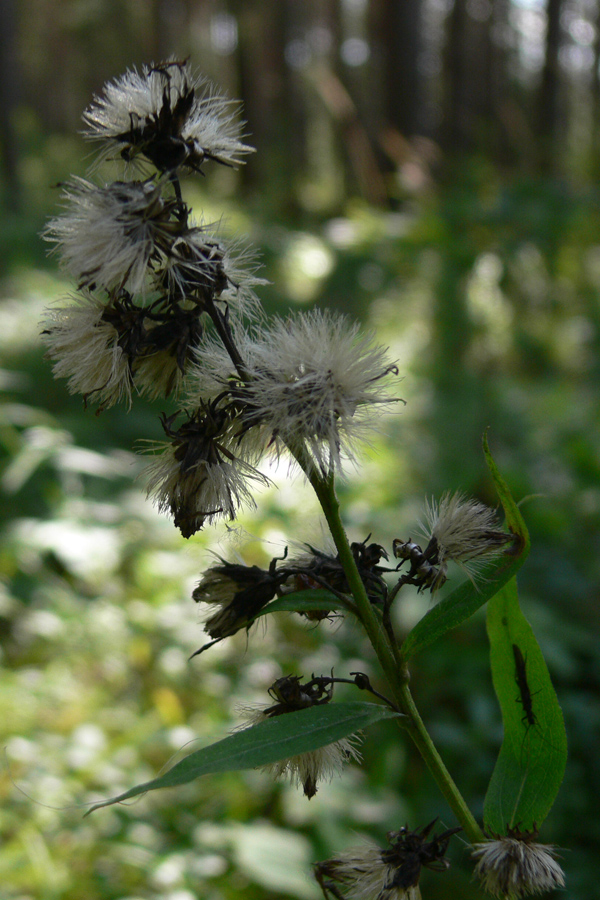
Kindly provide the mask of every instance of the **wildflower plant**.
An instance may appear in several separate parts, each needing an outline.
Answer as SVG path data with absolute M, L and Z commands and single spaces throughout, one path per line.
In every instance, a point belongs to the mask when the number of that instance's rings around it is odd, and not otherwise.
M 68 378 L 68 388 L 102 411 L 121 401 L 131 406 L 139 395 L 177 399 L 178 411 L 161 417 L 164 440 L 147 450 L 146 484 L 149 495 L 187 539 L 216 520 L 234 520 L 240 508 L 255 505 L 256 488 L 269 482 L 260 465 L 268 454 L 284 458 L 303 472 L 316 494 L 331 536 L 331 548 L 291 545 L 265 569 L 219 558 L 202 574 L 192 597 L 203 610 L 208 641 L 193 656 L 264 618 L 286 609 L 317 623 L 330 616 L 344 616 L 367 636 L 380 670 L 375 688 L 366 672 L 284 675 L 273 684 L 263 705 L 242 710 L 243 724 L 220 742 L 190 755 L 161 776 L 93 807 L 102 807 L 154 789 L 183 784 L 205 773 L 256 767 L 295 782 L 309 799 L 347 764 L 359 764 L 364 729 L 388 717 L 398 723 L 399 739 L 412 741 L 440 789 L 444 817 L 451 813 L 457 822 L 435 836 L 433 823 L 410 830 L 407 824 L 388 834 L 388 848 L 373 846 L 344 852 L 315 866 L 325 898 L 389 900 L 420 897 L 419 876 L 423 867 L 444 874 L 450 840 L 460 830 L 470 843 L 481 888 L 497 897 L 518 898 L 563 884 L 554 848 L 537 843 L 538 831 L 556 796 L 565 768 L 566 742 L 562 717 L 539 646 L 519 606 L 515 576 L 530 550 L 525 522 L 484 441 L 484 454 L 504 512 L 503 524 L 496 512 L 459 492 L 425 501 L 423 520 L 411 535 L 398 535 L 389 549 L 369 538 L 349 542 L 343 524 L 335 483 L 349 464 L 358 465 L 360 449 L 378 427 L 383 413 L 397 409 L 399 371 L 385 349 L 342 315 L 317 310 L 267 321 L 255 292 L 261 283 L 251 253 L 195 219 L 183 196 L 181 176 L 203 172 L 207 165 L 239 166 L 252 150 L 242 135 L 237 105 L 220 95 L 185 62 L 172 60 L 129 72 L 109 84 L 84 113 L 85 135 L 100 148 L 89 179 L 74 179 L 64 187 L 64 211 L 49 223 L 45 232 L 76 285 L 70 299 L 46 312 L 42 332 L 56 376 Z M 480 825 L 445 766 L 417 710 L 409 686 L 411 660 L 487 603 L 492 675 L 503 715 L 504 738 L 486 796 L 483 821 Z M 430 592 L 433 601 L 427 613 L 402 640 L 395 630 L 393 608 L 408 589 Z M 469 577 L 438 602 L 438 592 L 448 579 L 450 562 L 460 565 Z M 342 682 L 360 692 L 351 702 L 334 700 L 334 686 Z M 121 166 L 120 180 L 104 183 L 100 174 L 107 159 Z

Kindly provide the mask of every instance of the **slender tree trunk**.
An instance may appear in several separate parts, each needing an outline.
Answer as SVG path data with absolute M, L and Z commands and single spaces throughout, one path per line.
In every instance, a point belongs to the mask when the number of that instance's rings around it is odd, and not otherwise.
M 21 206 L 21 193 L 18 172 L 18 151 L 13 122 L 13 114 L 17 104 L 20 87 L 20 77 L 15 50 L 16 44 L 16 12 L 14 0 L 1 0 L 0 5 L 0 163 L 6 188 L 3 199 L 6 207 L 15 212 L 19 211 Z
M 423 99 L 422 82 L 419 66 L 419 56 L 421 48 L 421 0 L 373 0 L 370 13 L 370 23 L 371 37 L 375 52 L 380 58 L 383 84 L 384 108 L 383 112 L 388 124 L 404 136 L 419 134 L 423 132 Z
M 468 117 L 467 94 L 467 82 L 468 78 L 467 57 L 465 50 L 465 38 L 468 18 L 466 0 L 455 0 L 452 12 L 449 18 L 445 58 L 445 92 L 443 134 L 442 140 L 447 150 L 453 153 L 464 151 L 469 147 L 471 140 Z
M 561 101 L 560 94 L 561 84 L 559 58 L 561 43 L 561 22 L 562 0 L 547 0 L 547 24 L 545 48 L 545 61 L 542 76 L 539 99 L 539 121 L 541 156 L 540 162 L 543 169 L 550 172 L 555 170 L 558 157 L 558 139 L 561 127 Z

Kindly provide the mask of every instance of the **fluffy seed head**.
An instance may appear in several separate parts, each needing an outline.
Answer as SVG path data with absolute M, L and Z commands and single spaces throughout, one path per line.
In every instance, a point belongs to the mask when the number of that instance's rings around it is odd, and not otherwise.
M 340 854 L 336 857 L 316 866 L 315 871 L 318 879 L 321 883 L 334 882 L 339 885 L 345 900 L 421 900 L 421 893 L 418 883 L 407 887 L 393 885 L 397 866 L 384 862 L 381 849 L 375 845 L 365 845 L 364 847 L 354 848 Z
M 358 327 L 342 317 L 319 311 L 314 311 L 286 320 L 280 320 L 254 337 L 242 336 L 240 348 L 249 377 L 242 384 L 224 354 L 214 345 L 199 348 L 197 372 L 192 375 L 200 392 L 221 390 L 227 385 L 232 396 L 240 405 L 246 428 L 268 433 L 271 445 L 280 451 L 286 446 L 305 451 L 316 467 L 324 471 L 341 468 L 343 459 L 354 459 L 357 445 L 378 424 L 380 411 L 395 402 L 383 384 L 384 377 L 397 370 L 386 361 L 384 348 L 373 345 L 370 337 L 360 336 Z
M 495 512 L 478 501 L 465 497 L 461 492 L 449 493 L 443 495 L 439 503 L 433 500 L 426 503 L 425 524 L 421 527 L 428 541 L 436 541 L 437 551 L 437 564 L 442 565 L 448 560 L 464 563 L 477 559 L 489 559 L 501 553 L 513 536 L 500 531 Z
M 513 830 L 506 836 L 474 845 L 472 855 L 477 861 L 475 872 L 485 890 L 494 896 L 514 900 L 527 895 L 544 893 L 564 885 L 564 874 L 560 865 L 556 860 L 556 848 L 550 845 L 544 845 L 533 842 L 536 834 Z
M 68 377 L 68 388 L 71 393 L 79 393 L 98 402 L 102 408 L 106 408 L 121 400 L 131 403 L 132 377 L 127 353 L 119 342 L 119 333 L 105 317 L 106 305 L 90 292 L 84 291 L 74 297 L 72 305 L 47 309 L 42 324 L 42 338 L 48 347 L 47 356 L 55 361 L 53 370 L 55 377 Z
M 126 288 L 133 293 L 138 293 L 144 289 L 150 263 L 160 252 L 167 253 L 173 241 L 173 223 L 171 219 L 171 203 L 162 198 L 162 182 L 147 181 L 115 182 L 101 188 L 81 178 L 74 178 L 66 187 L 67 210 L 63 215 L 50 221 L 45 231 L 45 238 L 56 243 L 63 265 L 81 286 L 121 290 Z
M 261 768 L 277 779 L 287 776 L 293 783 L 303 787 L 304 794 L 310 799 L 316 794 L 319 781 L 331 781 L 334 776 L 340 774 L 344 764 L 350 759 L 360 760 L 361 756 L 357 748 L 361 739 L 359 735 L 352 735 L 335 742 L 306 753 L 279 760 Z M 246 719 L 239 728 L 248 728 L 270 718 L 312 707 L 329 703 L 333 695 L 333 683 L 331 677 L 314 677 L 303 685 L 301 677 L 289 675 L 278 679 L 269 690 L 272 699 L 277 701 L 274 705 L 254 704 L 240 709 Z
M 339 884 L 346 900 L 418 900 L 420 894 L 418 886 L 421 873 L 423 867 L 439 872 L 446 871 L 451 865 L 445 857 L 451 836 L 459 831 L 460 827 L 449 829 L 429 839 L 436 819 L 417 831 L 411 831 L 406 827 L 387 833 L 388 847 L 384 849 L 370 845 L 363 848 L 356 848 L 317 865 L 315 869 L 315 874 L 325 894 L 328 889 L 341 899 L 341 894 L 331 889 L 334 883 Z
M 243 455 L 243 447 L 237 442 L 228 412 L 212 404 L 204 404 L 177 431 L 172 427 L 175 416 L 163 420 L 163 426 L 171 442 L 156 448 L 160 451 L 147 471 L 147 494 L 153 497 L 160 510 L 170 512 L 184 537 L 189 537 L 198 531 L 206 521 L 212 521 L 222 516 L 234 519 L 237 510 L 243 503 L 255 505 L 249 485 L 253 482 L 265 484 L 269 482 Z
M 209 568 L 193 592 L 193 600 L 207 604 L 213 612 L 205 623 L 205 630 L 213 639 L 221 639 L 235 633 L 248 625 L 265 604 L 275 597 L 280 581 L 273 572 L 264 570 L 257 566 L 247 566 L 240 564 L 233 564 L 222 560 L 222 564 Z
M 202 307 L 207 297 L 214 301 L 221 300 L 238 314 L 251 315 L 255 313 L 258 302 L 253 288 L 267 282 L 256 274 L 258 266 L 254 252 L 240 241 L 233 243 L 224 239 L 219 232 L 204 224 L 197 225 L 190 221 L 171 245 L 162 265 L 156 272 L 155 286 L 166 291 L 175 298 L 183 298 Z
M 105 145 L 103 156 L 109 158 L 116 147 L 126 162 L 142 156 L 160 171 L 172 171 L 180 166 L 199 171 L 206 158 L 232 167 L 241 163 L 244 156 L 254 150 L 240 139 L 241 124 L 237 116 L 239 104 L 217 94 L 207 80 L 194 74 L 186 62 L 169 61 L 162 64 L 129 70 L 122 76 L 106 84 L 101 95 L 96 97 L 83 116 L 86 127 L 84 134 L 90 139 L 102 141 Z

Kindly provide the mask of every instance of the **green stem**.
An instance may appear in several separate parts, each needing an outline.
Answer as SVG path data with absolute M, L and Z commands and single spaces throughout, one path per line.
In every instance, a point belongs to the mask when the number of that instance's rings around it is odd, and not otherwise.
M 373 647 L 392 690 L 394 699 L 404 716 L 401 725 L 406 728 L 469 840 L 473 842 L 486 840 L 483 833 L 464 800 L 433 743 L 418 712 L 408 686 L 409 674 L 398 648 L 391 643 L 386 632 L 369 599 L 355 562 L 342 522 L 332 474 L 325 476 L 315 469 L 304 453 L 294 448 L 294 455 L 307 475 L 323 509 L 356 605 L 358 614 Z
M 485 840 L 485 836 L 471 812 L 440 756 L 419 714 L 407 684 L 401 686 L 402 701 L 399 705 L 409 720 L 405 726 L 422 756 L 442 793 L 455 815 L 469 841 L 473 843 Z

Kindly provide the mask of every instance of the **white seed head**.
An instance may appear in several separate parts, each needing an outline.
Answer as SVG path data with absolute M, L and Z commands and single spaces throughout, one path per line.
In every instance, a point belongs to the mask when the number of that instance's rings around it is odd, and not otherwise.
M 154 500 L 161 512 L 172 513 L 175 524 L 186 538 L 200 529 L 204 524 L 222 517 L 234 519 L 237 511 L 241 505 L 256 506 L 251 490 L 253 484 L 268 484 L 268 479 L 255 469 L 251 462 L 242 457 L 242 451 L 230 437 L 230 447 L 227 447 L 228 436 L 222 436 L 218 443 L 218 449 L 211 453 L 211 458 L 199 456 L 189 465 L 183 464 L 175 443 L 156 444 L 156 458 L 146 469 L 147 492 Z
M 186 63 L 170 61 L 157 66 L 144 66 L 140 72 L 132 69 L 104 86 L 102 94 L 96 97 L 83 115 L 86 138 L 107 142 L 103 155 L 109 158 L 115 145 L 127 160 L 143 155 L 165 172 L 183 163 L 198 169 L 206 156 L 231 167 L 238 164 L 254 149 L 241 141 L 240 134 L 242 124 L 237 115 L 240 104 L 216 93 L 209 81 L 194 74 Z M 170 141 L 173 145 L 162 159 L 165 147 Z
M 426 502 L 425 523 L 421 527 L 427 540 L 436 539 L 439 556 L 439 564 L 443 564 L 450 559 L 460 563 L 465 563 L 477 558 L 485 559 L 493 557 L 501 553 L 510 539 L 510 535 L 500 531 L 495 512 L 480 502 L 466 497 L 459 492 L 452 494 L 448 493 L 443 495 L 439 503 L 433 500 Z
M 128 358 L 118 342 L 118 333 L 110 323 L 103 319 L 106 306 L 91 293 L 85 291 L 74 297 L 72 305 L 47 309 L 42 324 L 42 338 L 48 347 L 47 356 L 54 361 L 53 372 L 56 377 L 68 377 L 68 391 L 90 397 L 106 409 L 122 399 L 131 404 L 132 380 Z
M 542 845 L 527 839 L 507 836 L 473 845 L 472 857 L 477 860 L 475 872 L 485 890 L 494 896 L 515 900 L 523 896 L 542 893 L 564 886 L 564 874 L 560 865 L 556 860 L 556 848 L 550 845 Z
M 239 389 L 239 398 L 246 408 L 244 414 L 246 425 L 268 430 L 272 444 L 279 452 L 286 445 L 306 450 L 315 465 L 323 471 L 341 468 L 344 459 L 354 460 L 358 442 L 367 439 L 370 429 L 377 427 L 381 410 L 389 407 L 394 401 L 381 381 L 394 369 L 385 359 L 385 348 L 373 345 L 370 336 L 361 336 L 357 325 L 350 324 L 347 319 L 327 312 L 314 311 L 286 320 L 278 320 L 270 327 L 252 336 L 240 335 L 240 351 L 250 377 Z M 196 384 L 199 393 L 222 390 L 233 374 L 231 364 L 215 344 L 199 347 L 197 372 L 192 373 L 190 384 Z
M 96 286 L 111 289 L 127 288 L 131 293 L 138 293 L 144 289 L 150 262 L 163 239 L 171 243 L 170 228 L 167 224 L 169 212 L 161 196 L 163 186 L 161 182 L 115 182 L 101 188 L 81 178 L 75 178 L 66 187 L 65 194 L 68 204 L 66 213 L 50 221 L 44 234 L 48 240 L 56 242 L 63 266 L 78 282 L 80 286 Z

